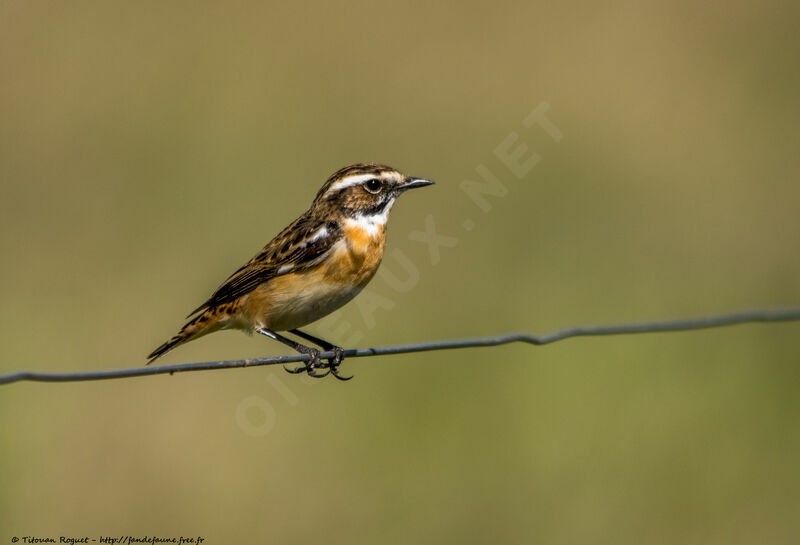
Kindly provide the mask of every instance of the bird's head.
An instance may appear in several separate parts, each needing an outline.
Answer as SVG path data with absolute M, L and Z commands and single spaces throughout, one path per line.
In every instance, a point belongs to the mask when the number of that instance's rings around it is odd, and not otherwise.
M 399 195 L 410 189 L 431 185 L 435 182 L 403 175 L 395 169 L 385 165 L 369 163 L 359 163 L 342 168 L 333 174 L 320 189 L 314 201 L 314 206 L 335 209 L 349 217 L 373 218 L 386 220 L 390 209 Z

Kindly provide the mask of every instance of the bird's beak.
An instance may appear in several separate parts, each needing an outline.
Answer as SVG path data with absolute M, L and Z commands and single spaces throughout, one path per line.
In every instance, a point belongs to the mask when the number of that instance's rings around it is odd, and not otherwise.
M 398 187 L 399 191 L 404 191 L 410 189 L 428 186 L 434 184 L 434 182 L 425 179 L 409 177 L 405 179 L 403 184 Z

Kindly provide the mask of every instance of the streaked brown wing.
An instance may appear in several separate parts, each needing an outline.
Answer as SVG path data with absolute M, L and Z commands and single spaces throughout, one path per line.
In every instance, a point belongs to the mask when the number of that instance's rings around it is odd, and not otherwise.
M 287 227 L 273 239 L 255 256 L 228 278 L 205 303 L 192 312 L 189 317 L 204 309 L 237 299 L 273 278 L 311 266 L 333 246 L 343 236 L 337 222 L 316 220 L 308 214 L 304 214 Z

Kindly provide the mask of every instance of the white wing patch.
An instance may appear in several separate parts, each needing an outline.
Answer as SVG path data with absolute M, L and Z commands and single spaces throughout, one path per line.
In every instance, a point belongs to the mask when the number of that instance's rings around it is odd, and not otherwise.
M 323 226 L 316 231 L 312 236 L 299 245 L 300 248 L 304 248 L 313 243 L 330 235 L 326 226 Z M 296 264 L 287 264 L 278 268 L 277 275 L 281 275 L 290 272 L 296 268 Z M 328 253 L 327 251 L 313 260 L 304 264 L 304 266 L 310 266 L 315 264 L 324 259 Z
M 327 227 L 323 226 L 310 238 L 302 243 L 299 247 L 303 248 L 327 236 L 328 236 L 328 232 Z

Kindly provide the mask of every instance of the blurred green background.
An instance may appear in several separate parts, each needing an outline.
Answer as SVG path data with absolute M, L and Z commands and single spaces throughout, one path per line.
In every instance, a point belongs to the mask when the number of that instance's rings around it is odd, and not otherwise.
M 360 3 L 32 2 L 0 1 L 0 289 L 0 372 L 109 370 L 141 366 L 147 353 L 178 330 L 186 313 L 308 205 L 327 175 L 347 163 L 378 160 L 438 184 L 403 198 L 393 211 L 384 270 L 364 296 L 309 330 L 353 348 L 520 331 L 544 333 L 564 327 L 713 315 L 757 307 L 788 307 L 800 304 L 800 139 L 800 8 L 785 2 L 618 2 L 613 4 L 532 2 Z M 23 383 L 1 387 L 0 536 L 202 535 L 208 543 L 683 543 L 796 543 L 800 538 L 799 325 L 773 324 L 674 334 L 576 339 L 541 348 L 524 345 L 351 360 L 342 369 L 357 376 L 352 382 L 312 381 L 270 367 L 62 385 Z M 225 331 L 184 346 L 159 362 L 164 364 L 289 353 L 275 342 Z M 483 164 L 508 189 L 483 212 L 460 187 Z M 499 160 L 494 149 L 509 137 L 541 159 L 520 179 Z M 426 244 L 413 239 L 429 217 L 449 240 L 434 263 Z M 544 103 L 561 140 L 522 120 Z

